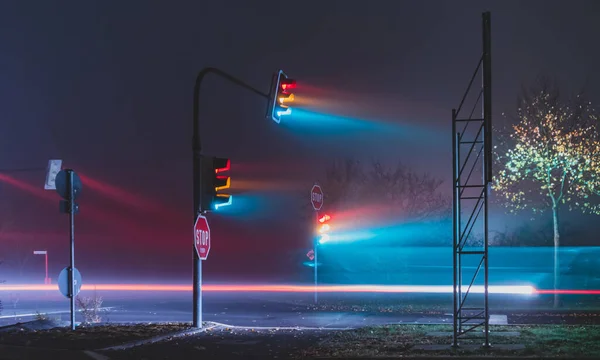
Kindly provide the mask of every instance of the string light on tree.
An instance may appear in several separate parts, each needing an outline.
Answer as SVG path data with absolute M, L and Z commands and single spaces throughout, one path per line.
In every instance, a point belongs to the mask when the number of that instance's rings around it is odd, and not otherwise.
M 506 150 L 502 154 L 497 147 L 495 151 L 500 170 L 494 180 L 493 189 L 501 194 L 505 205 L 513 212 L 530 208 L 535 214 L 551 209 L 553 218 L 554 245 L 555 249 L 554 266 L 555 288 L 558 288 L 558 249 L 560 245 L 559 210 L 564 204 L 569 210 L 577 210 L 587 213 L 600 215 L 600 147 L 600 138 L 598 132 L 598 118 L 589 102 L 584 101 L 582 96 L 577 96 L 573 101 L 561 102 L 556 92 L 545 87 L 532 95 L 525 93 L 520 100 L 518 111 L 518 122 L 513 126 L 508 138 L 501 139 L 500 146 Z M 558 304 L 557 297 L 554 304 Z

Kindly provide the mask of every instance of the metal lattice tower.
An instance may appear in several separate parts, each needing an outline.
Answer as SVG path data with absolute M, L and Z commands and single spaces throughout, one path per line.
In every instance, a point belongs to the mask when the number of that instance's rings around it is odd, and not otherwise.
M 489 320 L 488 287 L 489 282 L 488 271 L 488 200 L 492 176 L 491 115 L 491 58 L 490 13 L 486 11 L 483 15 L 483 52 L 458 108 L 452 110 L 453 146 L 453 279 L 454 286 L 453 346 L 459 346 L 460 337 L 472 331 L 483 328 L 485 339 L 483 346 L 489 346 Z M 472 109 L 463 109 L 469 95 L 474 93 L 475 99 Z M 473 83 L 481 72 L 482 84 L 478 92 Z M 481 106 L 481 117 L 473 117 L 479 103 Z M 468 116 L 459 118 L 462 110 L 471 110 Z

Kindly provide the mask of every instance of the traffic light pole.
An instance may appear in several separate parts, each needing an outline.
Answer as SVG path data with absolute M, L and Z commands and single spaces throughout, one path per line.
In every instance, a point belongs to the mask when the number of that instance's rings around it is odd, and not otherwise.
M 193 136 L 192 140 L 193 162 L 193 224 L 195 224 L 197 217 L 205 210 L 201 208 L 202 186 L 202 176 L 201 171 L 202 167 L 200 127 L 200 118 L 199 109 L 201 85 L 204 78 L 207 74 L 212 73 L 255 93 L 267 99 L 267 105 L 271 97 L 271 93 L 265 93 L 247 84 L 241 80 L 219 69 L 212 67 L 207 67 L 200 71 L 197 76 L 195 81 L 193 101 Z M 197 328 L 202 328 L 202 263 L 193 243 L 193 326 Z
M 319 243 L 318 240 L 318 236 L 315 236 L 314 244 L 313 249 L 314 247 L 314 303 L 317 304 L 318 302 L 318 247 Z M 315 211 L 317 223 L 318 226 L 319 218 L 319 212 Z

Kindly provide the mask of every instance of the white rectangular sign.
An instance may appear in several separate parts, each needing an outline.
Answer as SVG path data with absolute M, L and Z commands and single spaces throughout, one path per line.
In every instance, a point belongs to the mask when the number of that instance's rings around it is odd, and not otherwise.
M 47 190 L 56 190 L 55 179 L 56 179 L 56 175 L 61 171 L 62 165 L 62 160 L 56 159 L 58 160 L 49 160 L 47 170 L 46 176 L 46 180 L 44 185 L 44 189 Z

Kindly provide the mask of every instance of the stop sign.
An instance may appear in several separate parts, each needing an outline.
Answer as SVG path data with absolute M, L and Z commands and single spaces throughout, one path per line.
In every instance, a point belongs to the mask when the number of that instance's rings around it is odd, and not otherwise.
M 317 211 L 321 209 L 323 205 L 323 198 L 324 198 L 322 190 L 320 186 L 318 185 L 314 185 L 311 190 L 311 203 L 315 211 Z
M 210 232 L 210 228 L 207 220 L 203 215 L 199 215 L 195 223 L 194 228 L 194 246 L 198 255 L 201 260 L 206 260 L 210 250 L 211 245 Z

